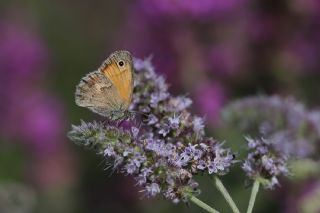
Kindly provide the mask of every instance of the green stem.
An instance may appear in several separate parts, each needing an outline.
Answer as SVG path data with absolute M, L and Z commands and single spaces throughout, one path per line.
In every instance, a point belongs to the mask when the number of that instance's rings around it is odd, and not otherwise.
M 248 207 L 247 212 L 248 213 L 252 213 L 253 208 L 257 194 L 259 190 L 260 182 L 257 180 L 255 180 L 251 193 L 251 194 Z
M 202 208 L 208 212 L 213 213 L 219 213 L 219 212 L 208 205 L 200 200 L 194 196 L 192 196 L 190 197 L 190 201 L 191 201 L 195 204 Z
M 230 195 L 227 190 L 224 186 L 222 182 L 218 177 L 214 177 L 215 185 L 217 188 L 221 193 L 231 208 L 234 213 L 240 213 L 239 209 L 238 208 Z

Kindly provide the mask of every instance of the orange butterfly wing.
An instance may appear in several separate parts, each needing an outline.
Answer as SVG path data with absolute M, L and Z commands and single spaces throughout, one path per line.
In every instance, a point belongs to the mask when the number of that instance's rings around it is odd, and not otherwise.
M 128 107 L 131 102 L 132 97 L 132 93 L 133 87 L 132 89 L 133 81 L 132 70 L 128 69 L 130 68 L 120 71 L 118 70 L 118 66 L 114 63 L 109 65 L 103 70 L 102 70 L 105 76 L 110 80 L 117 90 L 119 94 L 119 95 L 127 105 Z

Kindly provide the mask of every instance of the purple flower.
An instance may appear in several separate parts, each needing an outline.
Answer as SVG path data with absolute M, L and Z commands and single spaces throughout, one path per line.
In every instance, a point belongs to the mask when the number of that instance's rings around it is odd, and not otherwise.
M 189 159 L 186 155 L 186 157 L 180 156 L 180 157 L 176 159 L 173 161 L 172 162 L 173 165 L 178 168 L 182 168 L 182 167 L 187 165 Z
M 218 171 L 218 170 L 216 166 L 215 162 L 210 162 L 208 166 L 208 173 L 210 174 L 219 172 Z
M 154 108 L 156 108 L 159 102 L 160 102 L 166 99 L 169 95 L 168 93 L 164 92 L 159 92 L 151 94 L 150 106 Z
M 165 156 L 171 156 L 176 154 L 176 149 L 178 148 L 174 145 L 170 143 L 166 143 L 168 144 L 164 144 L 163 153 L 160 155 Z
M 246 98 L 236 101 L 227 106 L 223 113 L 223 117 L 227 124 L 234 126 L 247 133 L 254 134 L 260 134 L 268 141 L 272 141 L 274 147 L 291 158 L 302 158 L 314 155 L 316 141 L 320 139 L 320 123 L 317 118 L 318 111 L 308 111 L 303 104 L 296 101 L 292 98 L 282 98 L 278 96 L 272 96 L 270 97 L 264 96 Z M 256 143 L 249 140 L 249 148 L 255 148 Z M 264 146 L 259 147 L 261 153 L 266 151 Z
M 218 170 L 223 171 L 231 165 L 233 160 L 233 156 L 228 153 L 227 154 L 223 153 L 226 151 L 222 149 L 216 149 L 215 154 L 214 162 Z
M 163 92 L 167 91 L 168 87 L 168 85 L 167 85 L 163 76 L 160 76 L 154 80 L 156 81 L 154 82 L 156 86 L 159 90 L 160 91 L 165 91 Z
M 130 162 L 125 166 L 126 172 L 126 173 L 131 174 L 135 173 L 136 172 L 138 168 L 134 162 Z
M 204 160 L 200 160 L 198 163 L 197 167 L 199 170 L 203 170 L 207 168 L 207 164 Z
M 143 169 L 142 169 L 139 175 L 135 178 L 137 182 L 137 185 L 141 186 L 146 184 L 147 182 L 147 178 L 152 172 L 153 171 L 149 168 L 145 168 Z
M 170 100 L 171 101 L 170 104 L 172 107 L 173 108 L 180 112 L 191 106 L 192 102 L 193 101 L 189 98 L 181 96 L 179 96 Z
M 242 168 L 246 174 L 250 175 L 248 176 L 253 176 L 254 172 L 253 170 L 253 166 L 249 160 L 245 160 L 242 166 Z
M 159 132 L 158 133 L 164 137 L 170 132 L 170 128 L 169 125 L 165 124 L 161 126 Z
M 148 116 L 148 125 L 152 125 L 156 124 L 159 120 L 158 119 L 155 115 L 151 114 Z
M 194 160 L 198 160 L 202 158 L 203 152 L 203 151 L 199 149 L 195 149 L 193 153 L 193 156 Z
M 177 129 L 179 127 L 180 121 L 179 117 L 175 115 L 172 117 L 171 117 L 168 119 L 170 128 L 175 129 Z
M 153 197 L 160 193 L 160 188 L 158 184 L 157 183 L 153 183 L 151 184 L 146 186 L 145 189 L 145 193 L 147 197 Z
M 104 153 L 104 155 L 107 157 L 111 157 L 115 156 L 116 153 L 115 152 L 112 146 L 110 145 L 109 145 L 105 148 Z
M 143 60 L 138 58 L 134 58 L 133 63 L 134 61 L 134 66 L 138 72 L 139 71 L 145 69 L 150 70 L 150 73 L 154 73 L 154 68 L 151 61 L 152 57 L 150 57 L 148 58 Z
M 129 156 L 129 155 L 134 153 L 134 149 L 131 147 L 125 147 L 123 151 L 122 156 L 126 157 Z
M 262 158 L 262 166 L 267 170 L 271 172 L 269 173 L 274 173 L 275 168 L 274 167 L 274 162 L 272 158 L 269 158 L 265 155 L 263 155 Z
M 137 138 L 138 135 L 140 130 L 138 128 L 134 127 L 131 128 L 132 136 L 135 138 Z
M 280 183 L 278 183 L 278 176 L 288 176 L 287 161 L 287 156 L 282 152 L 277 150 L 272 142 L 265 139 L 256 139 L 246 138 L 249 145 L 250 143 L 249 149 L 249 153 L 247 157 L 242 166 L 242 168 L 246 174 L 249 179 L 256 180 L 260 180 L 261 184 L 266 188 L 273 188 Z
M 202 135 L 203 135 L 204 131 L 204 122 L 203 118 L 197 117 L 195 117 L 192 122 L 193 126 L 193 129 L 197 134 Z
M 154 151 L 158 149 L 159 145 L 154 139 L 147 139 L 146 142 L 146 149 L 149 150 Z

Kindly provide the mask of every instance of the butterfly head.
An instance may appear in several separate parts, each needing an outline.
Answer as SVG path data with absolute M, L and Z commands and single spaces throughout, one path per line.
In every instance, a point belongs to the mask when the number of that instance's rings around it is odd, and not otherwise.
M 112 66 L 121 72 L 128 70 L 130 70 L 131 71 L 133 67 L 132 57 L 130 53 L 129 52 L 124 50 L 119 50 L 121 51 L 117 51 L 111 54 L 108 58 L 103 64 L 100 68 L 100 70 L 105 71 L 107 66 Z

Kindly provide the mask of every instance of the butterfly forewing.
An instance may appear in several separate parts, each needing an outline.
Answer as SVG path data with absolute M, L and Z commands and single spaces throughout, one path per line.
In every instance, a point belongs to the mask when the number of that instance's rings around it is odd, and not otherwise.
M 125 108 L 128 108 L 131 102 L 133 87 L 133 70 L 132 59 L 130 53 L 126 51 L 118 51 L 114 53 L 103 63 L 103 64 L 100 68 L 101 72 L 108 78 L 117 89 L 118 92 L 120 96 L 126 104 Z M 124 64 L 119 64 L 122 63 Z
M 107 66 L 104 70 L 102 70 L 105 76 L 110 80 L 117 90 L 121 99 L 126 103 L 126 107 L 128 107 L 131 101 L 132 95 L 132 93 L 133 79 L 131 70 L 127 69 L 120 71 L 118 70 L 116 65 L 112 64 Z

